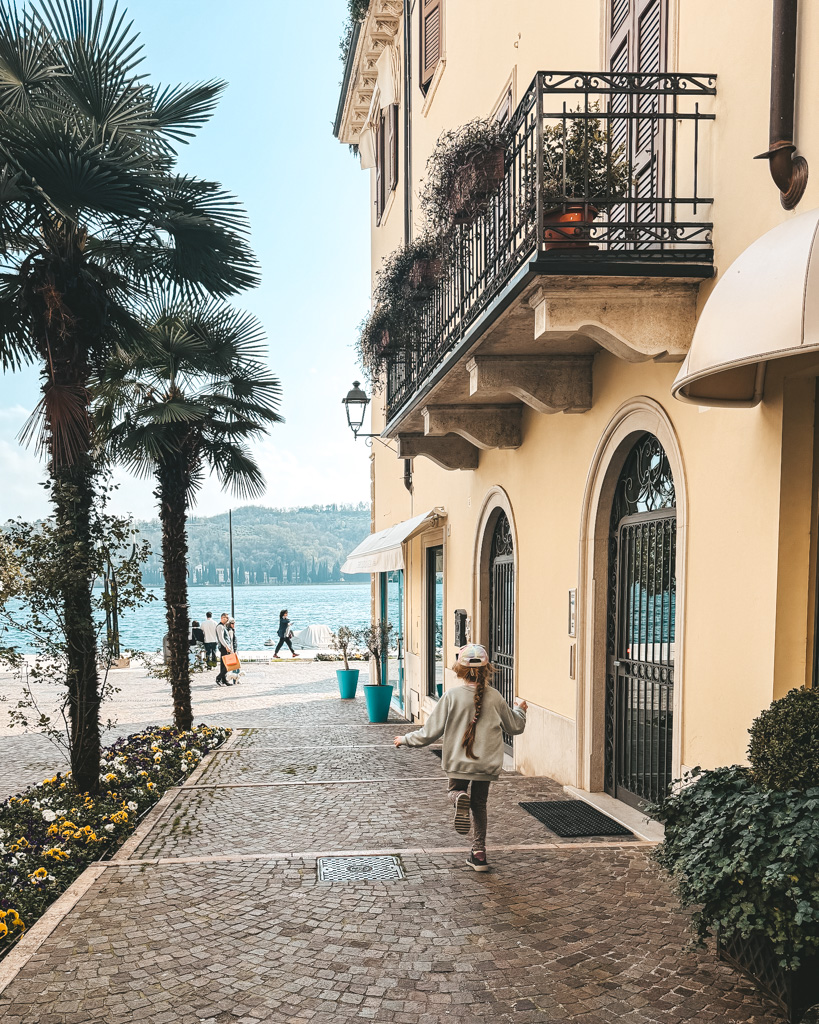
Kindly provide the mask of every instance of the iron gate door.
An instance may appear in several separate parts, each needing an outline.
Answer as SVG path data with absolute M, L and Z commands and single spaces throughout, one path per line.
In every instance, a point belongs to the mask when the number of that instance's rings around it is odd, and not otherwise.
M 514 548 L 509 521 L 505 513 L 501 511 L 494 529 L 490 553 L 490 610 L 489 615 L 490 637 L 490 659 L 496 670 L 492 684 L 499 690 L 511 708 L 514 701 L 515 607 Z M 504 743 L 508 753 L 512 753 L 512 737 L 504 734 Z
M 676 588 L 676 542 L 677 528 L 674 489 L 667 458 L 657 439 L 647 434 L 635 445 L 621 475 L 612 516 L 609 576 L 610 581 L 606 703 L 606 791 L 635 806 L 663 797 L 672 779 Z

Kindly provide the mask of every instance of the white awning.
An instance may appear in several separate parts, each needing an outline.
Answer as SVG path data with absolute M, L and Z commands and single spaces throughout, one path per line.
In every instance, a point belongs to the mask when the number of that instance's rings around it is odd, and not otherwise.
M 422 514 L 370 535 L 350 554 L 340 570 L 346 574 L 383 572 L 404 568 L 403 549 L 402 545 L 424 527 L 428 522 L 442 518 L 447 514 L 442 508 L 435 508 Z
M 671 390 L 678 399 L 705 406 L 754 406 L 762 399 L 766 364 L 771 361 L 819 351 L 819 209 L 786 220 L 754 241 L 731 265 L 716 284 L 699 317 L 688 355 Z

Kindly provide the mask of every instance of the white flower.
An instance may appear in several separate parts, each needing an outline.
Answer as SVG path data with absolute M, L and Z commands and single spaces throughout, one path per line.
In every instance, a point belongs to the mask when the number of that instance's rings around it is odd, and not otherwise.
M 180 741 L 179 745 L 182 749 L 186 749 L 187 745 L 187 742 L 183 740 L 184 741 Z
M 114 830 L 114 825 L 109 823 L 104 826 L 104 829 L 109 832 L 110 832 Z
M 42 812 L 42 816 L 44 820 L 48 822 L 52 822 L 56 819 L 57 815 L 53 810 L 49 809 L 43 809 Z
M 136 811 L 138 808 L 138 804 L 134 801 L 128 801 L 127 805 L 128 809 L 132 811 Z
M 37 800 L 33 800 L 31 806 L 35 809 L 39 809 L 41 805 L 39 801 Z
M 158 752 L 154 754 L 154 758 L 153 758 L 155 762 L 160 762 L 162 758 L 162 756 L 161 752 Z

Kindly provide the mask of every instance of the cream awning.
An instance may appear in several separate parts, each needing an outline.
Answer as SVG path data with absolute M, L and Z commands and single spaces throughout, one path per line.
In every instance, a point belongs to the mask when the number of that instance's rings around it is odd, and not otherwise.
M 436 508 L 373 534 L 366 538 L 348 557 L 341 569 L 344 574 L 384 572 L 404 568 L 403 551 L 402 545 L 424 527 L 429 522 L 446 516 L 444 509 Z
M 671 389 L 676 398 L 700 405 L 725 406 L 755 406 L 762 398 L 765 366 L 771 360 L 819 351 L 819 251 L 817 247 L 819 208 L 793 218 L 762 235 L 737 258 L 720 279 L 702 309 L 688 355 Z

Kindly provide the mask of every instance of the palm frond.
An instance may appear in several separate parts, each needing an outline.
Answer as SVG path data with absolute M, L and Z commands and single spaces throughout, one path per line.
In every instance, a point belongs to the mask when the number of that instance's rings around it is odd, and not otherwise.
M 91 432 L 91 421 L 89 413 L 89 394 L 83 386 L 49 383 L 45 387 L 43 396 L 18 435 L 19 442 L 27 447 L 32 444 L 39 455 L 48 454 L 56 465 L 69 465 L 82 453 L 88 450 Z
M 179 142 L 186 142 L 212 115 L 221 94 L 226 87 L 226 83 L 220 80 L 213 80 L 189 86 L 159 87 L 153 91 L 151 98 L 152 115 L 154 128 L 169 138 Z

